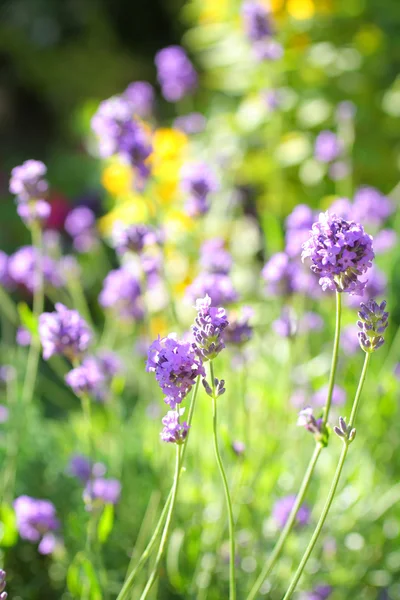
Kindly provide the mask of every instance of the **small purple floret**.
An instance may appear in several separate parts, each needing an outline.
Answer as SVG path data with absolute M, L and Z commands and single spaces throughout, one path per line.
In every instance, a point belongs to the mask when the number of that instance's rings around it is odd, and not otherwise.
M 374 300 L 370 300 L 366 303 L 360 303 L 360 310 L 358 313 L 359 320 L 357 324 L 360 330 L 358 334 L 359 342 L 362 349 L 367 353 L 371 353 L 381 347 L 384 343 L 384 338 L 383 336 L 388 326 L 388 321 L 389 313 L 385 311 L 386 305 L 386 300 L 379 304 Z

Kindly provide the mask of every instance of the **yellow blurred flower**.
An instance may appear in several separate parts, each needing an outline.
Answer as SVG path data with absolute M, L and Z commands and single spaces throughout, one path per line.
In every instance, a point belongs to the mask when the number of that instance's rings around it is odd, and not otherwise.
M 212 23 L 219 23 L 226 20 L 227 16 L 228 16 L 229 0 L 203 0 L 201 3 L 201 10 L 198 18 L 199 22 L 203 24 Z
M 160 315 L 156 315 L 150 318 L 149 328 L 153 340 L 159 336 L 164 337 L 168 334 L 169 330 L 169 326 L 168 321 L 164 316 Z
M 183 233 L 191 231 L 195 228 L 195 221 L 187 215 L 184 211 L 177 209 L 171 209 L 166 213 L 165 218 L 165 227 L 174 235 Z
M 130 165 L 117 162 L 108 165 L 104 168 L 101 179 L 102 186 L 112 195 L 115 196 L 128 192 L 132 188 L 133 180 L 133 172 Z
M 288 13 L 297 20 L 304 20 L 309 19 L 314 16 L 315 10 L 315 6 L 313 0 L 287 0 L 286 8 Z
M 182 158 L 183 153 L 187 146 L 188 142 L 187 136 L 182 132 L 178 130 L 170 128 L 159 128 L 154 132 L 153 139 L 153 153 L 151 159 L 152 163 L 157 163 L 164 160 L 170 160 Z
M 120 221 L 129 224 L 147 221 L 149 216 L 149 208 L 145 198 L 136 194 L 132 193 L 129 197 L 120 202 L 106 215 L 98 220 L 99 229 L 102 234 L 106 236 L 110 234 L 115 222 Z

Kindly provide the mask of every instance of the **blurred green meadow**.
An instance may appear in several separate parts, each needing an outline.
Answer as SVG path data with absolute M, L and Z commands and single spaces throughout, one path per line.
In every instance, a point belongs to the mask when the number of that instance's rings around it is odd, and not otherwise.
M 60 274 L 60 285 L 45 285 L 44 311 L 52 312 L 57 301 L 79 311 L 93 326 L 95 347 L 117 353 L 122 366 L 108 383 L 105 399 L 92 398 L 90 423 L 83 415 L 80 399 L 63 380 L 73 365 L 64 357 L 40 358 L 29 404 L 22 401 L 29 349 L 15 340 L 21 326 L 38 342 L 38 319 L 27 281 L 3 278 L 0 298 L 1 358 L 0 421 L 0 567 L 7 571 L 7 593 L 12 600 L 117 599 L 127 573 L 138 561 L 152 535 L 172 485 L 176 447 L 160 441 L 161 421 L 168 409 L 153 374 L 145 371 L 148 346 L 159 335 L 186 336 L 197 314 L 189 291 L 203 271 L 201 248 L 205 241 L 220 237 L 233 262 L 228 276 L 238 296 L 225 306 L 230 322 L 250 306 L 251 339 L 243 344 L 229 343 L 213 362 L 216 377 L 225 380 L 226 393 L 218 399 L 220 447 L 230 489 L 235 523 L 237 599 L 245 600 L 283 527 L 273 510 L 279 500 L 297 493 L 315 445 L 312 434 L 296 424 L 299 411 L 307 405 L 322 410 L 313 395 L 328 384 L 335 327 L 335 293 L 310 293 L 311 289 L 271 291 L 260 272 L 276 253 L 286 251 L 287 218 L 298 204 L 310 206 L 316 218 L 341 198 L 353 199 L 362 185 L 379 189 L 378 205 L 390 200 L 391 211 L 377 223 L 366 208 L 364 229 L 382 242 L 373 264 L 381 274 L 377 300 L 386 299 L 390 320 L 383 347 L 373 355 L 362 394 L 357 430 L 326 525 L 302 577 L 295 598 L 319 600 L 317 586 L 329 586 L 329 599 L 400 600 L 400 432 L 399 409 L 400 318 L 399 181 L 400 159 L 400 4 L 395 0 L 273 0 L 270 6 L 274 40 L 283 47 L 281 58 L 258 61 L 244 27 L 241 3 L 231 0 L 193 0 L 189 2 L 111 3 L 100 1 L 59 4 L 36 0 L 0 4 L 0 140 L 1 249 L 10 260 L 20 248 L 32 243 L 30 229 L 20 220 L 8 183 L 11 169 L 32 158 L 46 163 L 51 212 L 43 231 L 44 251 Z M 169 538 L 149 599 L 229 599 L 229 541 L 226 503 L 214 456 L 211 399 L 200 384 Z M 101 159 L 91 121 L 103 100 L 122 93 L 132 81 L 149 81 L 156 89 L 153 110 L 138 121 L 151 140 L 150 177 L 143 186 L 135 169 L 116 153 Z M 137 263 L 135 258 L 115 252 L 114 224 L 142 224 L 164 232 L 148 257 L 162 262 L 156 286 L 142 282 L 143 317 L 124 319 L 118 312 L 118 298 L 106 308 L 98 301 L 108 272 Z M 341 440 L 331 431 L 304 500 L 311 513 L 306 524 L 296 524 L 272 573 L 266 579 L 256 597 L 282 600 L 323 508 L 341 450 Z M 343 336 L 356 337 L 357 305 L 343 292 L 342 336 L 336 380 L 346 399 L 332 406 L 330 425 L 349 415 L 363 364 L 364 352 Z M 59 521 L 58 542 L 51 554 L 40 554 L 37 543 L 21 538 L 13 503 L 23 495 L 52 501 Z M 184 47 L 198 75 L 198 89 L 173 103 L 163 97 L 153 60 L 157 51 L 174 43 Z M 81 481 L 70 472 L 73 455 L 82 455 L 106 467 L 106 476 L 121 481 L 120 499 L 91 510 Z M 183 166 L 197 160 L 213 169 L 219 182 L 205 215 L 189 215 L 181 182 Z M 82 249 L 65 226 L 67 215 L 83 205 L 94 212 L 90 244 Z M 319 133 L 333 131 L 341 145 L 339 160 L 320 161 L 314 148 Z M 155 561 L 155 551 L 138 575 L 127 599 L 140 600 Z M 196 112 L 204 116 L 202 131 L 185 132 L 175 119 Z M 301 268 L 301 239 L 291 260 Z M 305 325 L 308 312 L 320 317 L 316 327 Z M 282 318 L 291 331 L 284 335 L 275 322 Z M 344 118 L 337 114 L 344 102 L 351 114 Z M 73 267 L 62 262 L 62 256 L 74 256 Z

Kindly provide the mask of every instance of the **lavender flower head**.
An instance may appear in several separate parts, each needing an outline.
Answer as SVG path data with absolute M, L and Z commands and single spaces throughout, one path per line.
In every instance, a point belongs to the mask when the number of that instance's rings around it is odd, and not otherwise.
M 230 314 L 228 327 L 224 330 L 224 339 L 227 344 L 230 344 L 240 346 L 248 342 L 253 337 L 253 326 L 248 322 L 252 319 L 254 312 L 252 308 L 244 305 L 240 314 L 232 317 Z
M 67 470 L 69 474 L 75 477 L 85 484 L 90 479 L 92 471 L 92 465 L 90 461 L 86 457 L 82 455 L 73 455 L 70 460 L 68 465 Z
M 72 237 L 74 248 L 79 252 L 88 252 L 97 244 L 97 236 L 95 228 L 96 218 L 94 212 L 89 208 L 85 206 L 79 206 L 70 211 L 66 218 L 64 226 L 67 233 Z
M 332 162 L 334 160 L 340 155 L 342 149 L 340 142 L 337 137 L 336 134 L 330 131 L 326 130 L 319 133 L 316 139 L 315 144 L 315 156 L 318 161 L 326 163 Z
M 224 307 L 216 308 L 211 306 L 211 298 L 207 295 L 202 299 L 196 300 L 196 309 L 198 312 L 195 323 L 192 327 L 192 331 L 199 355 L 203 361 L 211 360 L 215 358 L 225 346 L 222 335 L 224 330 L 229 324 Z
M 115 222 L 112 233 L 112 243 L 118 253 L 122 255 L 129 251 L 136 253 L 140 253 L 147 244 L 155 243 L 158 240 L 156 235 L 146 224 L 135 224 L 127 226 L 122 222 Z
M 134 114 L 141 118 L 147 118 L 152 115 L 154 106 L 154 89 L 151 84 L 145 81 L 136 81 L 129 84 L 122 96 L 127 99 L 131 105 L 133 114 Z
M 237 300 L 238 295 L 229 276 L 225 274 L 217 273 L 200 273 L 197 277 L 187 289 L 186 292 L 187 297 L 193 302 L 195 302 L 197 298 L 208 295 L 211 299 L 213 306 L 223 305 L 227 305 Z
M 85 502 L 88 510 L 91 511 L 95 509 L 101 509 L 106 504 L 116 505 L 119 500 L 121 492 L 121 484 L 119 480 L 112 478 L 107 478 L 99 477 L 92 480 L 89 480 L 84 491 L 83 496 Z
M 197 162 L 199 163 L 189 163 L 183 166 L 181 173 L 181 189 L 188 196 L 186 204 L 186 211 L 190 216 L 195 217 L 206 213 L 209 209 L 208 197 L 210 193 L 215 192 L 218 188 L 218 184 L 214 174 L 205 163 Z
M 297 426 L 303 427 L 315 436 L 316 440 L 322 440 L 323 436 L 323 419 L 321 418 L 316 419 L 313 413 L 313 409 L 311 407 L 307 407 L 300 411 L 298 415 Z
M 269 294 L 278 296 L 289 295 L 297 290 L 297 278 L 299 274 L 299 266 L 295 263 L 291 261 L 289 256 L 285 252 L 280 252 L 273 255 L 265 265 L 262 271 L 262 277 L 267 285 L 267 291 Z
M 368 186 L 363 186 L 358 189 L 355 194 L 353 207 L 354 209 L 355 217 L 358 221 L 367 223 L 375 226 L 380 227 L 389 216 L 393 213 L 395 208 L 391 200 L 374 187 Z
M 359 278 L 371 267 L 374 254 L 372 247 L 372 237 L 365 232 L 362 226 L 352 221 L 348 221 L 328 212 L 320 214 L 319 221 L 313 224 L 309 239 L 303 244 L 302 261 L 310 257 L 312 264 L 310 269 L 320 277 L 319 282 L 323 290 L 335 290 L 360 295 L 367 283 Z
M 383 335 L 387 329 L 389 313 L 385 311 L 386 305 L 386 301 L 383 301 L 380 305 L 374 300 L 370 300 L 366 303 L 360 303 L 360 310 L 358 313 L 359 320 L 357 324 L 360 330 L 358 334 L 359 342 L 361 347 L 366 353 L 370 353 L 376 350 L 382 346 L 384 342 L 384 338 Z
M 272 36 L 273 32 L 273 29 L 270 17 L 270 13 L 264 5 L 255 1 L 250 0 L 242 4 L 242 15 L 244 27 L 249 40 L 253 42 L 258 42 L 263 40 L 268 37 Z
M 185 440 L 187 436 L 189 430 L 189 426 L 186 421 L 180 423 L 180 418 L 183 414 L 185 409 L 181 408 L 177 410 L 168 411 L 167 415 L 162 419 L 163 429 L 160 434 L 162 441 L 170 443 L 182 444 Z
M 48 360 L 53 354 L 61 354 L 72 360 L 80 356 L 87 350 L 92 339 L 92 334 L 89 327 L 85 321 L 76 310 L 70 310 L 61 303 L 55 303 L 55 312 L 49 313 L 43 313 L 39 318 L 39 334 L 43 349 L 43 359 Z
M 228 274 L 230 272 L 232 265 L 232 256 L 225 248 L 225 241 L 221 238 L 214 238 L 207 240 L 202 244 L 200 252 L 200 266 L 206 271 L 210 273 Z
M 56 516 L 56 509 L 51 501 L 38 499 L 24 495 L 17 498 L 14 502 L 14 507 L 16 515 L 18 529 L 21 537 L 26 540 L 33 542 L 40 542 L 38 549 L 41 554 L 50 554 L 55 548 L 56 540 L 52 532 L 59 528 L 59 522 Z
M 0 600 L 6 600 L 8 596 L 7 592 L 5 591 L 6 583 L 6 572 L 2 569 L 0 569 Z
M 272 327 L 276 334 L 280 336 L 280 337 L 289 338 L 293 337 L 297 332 L 298 328 L 298 321 L 296 316 L 291 308 L 285 307 L 281 310 L 281 314 L 278 319 L 274 320 L 272 324 Z
M 160 50 L 155 57 L 155 63 L 157 70 L 157 77 L 161 87 L 162 93 L 165 99 L 170 102 L 177 102 L 195 90 L 198 82 L 197 74 L 184 49 L 178 45 L 173 45 Z
M 110 271 L 104 280 L 102 290 L 99 296 L 99 303 L 104 308 L 109 308 L 115 311 L 118 316 L 125 319 L 135 319 L 139 320 L 143 318 L 143 309 L 141 301 L 141 287 L 138 279 L 126 268 L 121 268 L 116 270 Z
M 8 275 L 11 281 L 16 284 L 25 286 L 31 293 L 35 290 L 39 284 L 39 276 L 37 272 L 37 263 L 39 260 L 39 255 L 37 249 L 32 246 L 23 246 L 17 250 L 14 254 L 9 257 L 8 264 Z M 63 281 L 58 264 L 48 256 L 43 256 L 41 263 L 45 283 L 57 288 L 62 286 Z
M 174 334 L 170 334 L 169 336 L 156 339 L 149 348 L 148 353 L 148 359 L 146 365 L 146 372 L 154 372 L 157 381 L 164 394 L 166 395 L 165 401 L 173 409 L 180 404 L 194 384 L 196 379 L 200 375 L 205 378 L 205 370 L 199 357 L 197 348 L 195 344 L 177 340 Z
M 312 404 L 316 406 L 325 406 L 328 393 L 328 385 L 326 384 L 317 390 L 313 395 L 311 399 Z M 333 388 L 332 399 L 332 405 L 343 405 L 346 401 L 346 393 L 344 389 L 339 386 L 335 384 Z
M 11 177 L 9 187 L 11 193 L 17 196 L 17 202 L 26 203 L 36 200 L 43 199 L 48 190 L 48 184 L 44 177 L 47 170 L 46 166 L 41 161 L 31 160 L 33 159 L 25 161 L 21 166 L 14 167 L 11 172 Z
M 99 400 L 102 395 L 102 390 L 105 378 L 99 364 L 94 357 L 87 357 L 81 364 L 67 373 L 65 377 L 65 381 L 72 389 L 76 395 L 88 394 L 94 396 Z
M 333 589 L 330 585 L 317 585 L 312 591 L 308 592 L 301 596 L 301 600 L 327 600 L 332 593 Z
M 186 115 L 182 115 L 176 118 L 173 125 L 175 129 L 178 129 L 189 135 L 200 133 L 205 129 L 207 121 L 204 115 L 198 112 L 194 112 Z
M 276 501 L 273 508 L 272 516 L 276 524 L 282 529 L 285 525 L 290 513 L 296 499 L 296 495 L 288 495 Z M 304 526 L 308 524 L 310 517 L 310 510 L 306 504 L 300 505 L 300 507 L 296 517 L 296 521 L 299 525 Z

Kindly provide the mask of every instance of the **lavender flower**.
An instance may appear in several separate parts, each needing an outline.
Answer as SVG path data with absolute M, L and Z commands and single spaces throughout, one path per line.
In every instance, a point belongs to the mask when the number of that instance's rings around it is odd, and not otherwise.
M 350 171 L 350 165 L 343 160 L 339 160 L 332 163 L 329 167 L 328 173 L 332 181 L 338 181 L 342 180 L 349 175 Z
M 117 251 L 121 255 L 129 251 L 140 253 L 147 244 L 155 243 L 157 240 L 157 235 L 146 224 L 135 224 L 127 226 L 121 222 L 115 222 L 112 233 L 112 242 Z
M 99 296 L 99 302 L 102 307 L 112 309 L 120 318 L 142 320 L 144 312 L 141 301 L 141 287 L 138 279 L 126 268 L 121 268 L 116 270 L 110 271 L 104 280 L 102 290 Z
M 397 243 L 398 237 L 395 231 L 390 229 L 385 229 L 378 232 L 374 237 L 374 250 L 376 254 L 384 253 L 390 250 L 395 247 Z
M 230 272 L 232 265 L 232 256 L 225 248 L 225 241 L 221 238 L 213 238 L 205 241 L 202 245 L 200 251 L 200 266 L 206 271 L 210 273 L 228 274 Z
M 177 409 L 179 410 L 168 411 L 167 415 L 162 419 L 162 423 L 164 426 L 162 431 L 160 434 L 162 441 L 170 443 L 182 444 L 185 440 L 188 434 L 189 426 L 186 421 L 180 423 L 180 418 L 184 412 L 185 409 Z
M 89 511 L 102 508 L 106 504 L 117 504 L 119 500 L 121 492 L 121 484 L 119 480 L 112 478 L 107 478 L 99 477 L 92 480 L 89 480 L 83 493 L 83 497 Z
M 87 357 L 80 366 L 73 369 L 66 374 L 65 379 L 66 383 L 70 386 L 76 395 L 88 394 L 94 396 L 98 399 L 102 396 L 103 386 L 105 378 L 97 361 L 92 357 Z
M 9 411 L 8 409 L 5 405 L 1 404 L 0 405 L 0 424 L 2 424 L 8 421 L 9 415 Z
M 340 154 L 342 150 L 341 144 L 336 135 L 336 134 L 330 131 L 326 130 L 319 133 L 316 139 L 315 144 L 315 156 L 317 160 L 321 162 L 328 163 L 334 161 Z
M 59 522 L 56 516 L 56 509 L 51 501 L 38 499 L 24 495 L 17 498 L 14 502 L 14 507 L 16 515 L 18 529 L 21 537 L 26 540 L 33 542 L 40 542 L 38 550 L 42 554 L 50 554 L 54 549 L 56 540 L 52 533 L 60 527 Z
M 311 399 L 312 404 L 316 406 L 325 406 L 328 392 L 328 385 L 325 385 L 314 393 Z M 346 401 L 346 393 L 344 389 L 339 386 L 335 384 L 333 389 L 332 398 L 332 405 L 343 405 Z
M 60 303 L 55 303 L 55 312 L 49 313 L 43 313 L 39 318 L 39 334 L 43 349 L 43 357 L 46 361 L 54 354 L 62 354 L 72 360 L 82 355 L 88 348 L 92 338 L 91 332 L 86 322 L 77 311 L 69 309 Z
M 228 320 L 224 307 L 216 308 L 211 306 L 211 298 L 207 295 L 202 299 L 196 300 L 196 308 L 198 314 L 195 320 L 195 325 L 191 326 L 198 353 L 203 361 L 211 360 L 215 358 L 225 346 L 224 341 L 222 336 L 223 332 L 228 325 Z
M 245 445 L 242 441 L 238 440 L 235 440 L 232 444 L 232 450 L 234 451 L 235 455 L 239 457 L 243 455 L 244 454 L 246 450 L 246 446 Z
M 374 265 L 369 269 L 368 273 L 361 276 L 360 280 L 366 284 L 361 295 L 356 297 L 349 295 L 347 299 L 347 304 L 353 308 L 358 308 L 359 306 L 360 299 L 365 302 L 372 298 L 375 298 L 384 295 L 387 289 L 387 285 L 388 283 L 386 275 L 382 272 Z
M 210 193 L 215 192 L 218 186 L 215 176 L 206 163 L 191 163 L 184 165 L 181 171 L 181 187 L 183 192 L 188 195 L 186 206 L 186 211 L 190 216 L 195 217 L 206 213 L 209 209 L 208 197 Z
M 133 114 L 141 118 L 147 118 L 152 115 L 154 107 L 154 89 L 151 84 L 145 81 L 136 81 L 129 84 L 122 96 L 127 99 L 131 105 Z
M 148 358 L 146 366 L 146 372 L 154 372 L 157 381 L 164 394 L 166 395 L 165 401 L 173 409 L 180 404 L 194 384 L 196 379 L 200 375 L 205 377 L 205 371 L 197 352 L 195 344 L 177 340 L 173 333 L 167 337 L 156 339 L 151 345 L 148 351 Z
M 372 248 L 372 239 L 364 230 L 362 226 L 352 221 L 347 221 L 327 212 L 320 214 L 319 221 L 313 224 L 309 240 L 303 244 L 302 261 L 309 257 L 312 263 L 311 270 L 320 276 L 319 282 L 323 290 L 329 289 L 359 295 L 367 284 L 358 278 L 371 267 L 374 256 Z
M 272 327 L 276 334 L 281 337 L 290 338 L 296 334 L 298 326 L 297 320 L 292 310 L 286 307 L 282 309 L 281 316 L 272 323 Z
M 300 269 L 298 265 L 290 260 L 289 256 L 285 252 L 280 252 L 273 255 L 265 265 L 262 271 L 262 276 L 267 285 L 267 292 L 272 295 L 282 296 L 285 295 L 289 295 L 298 290 L 298 278 Z
M 277 526 L 282 529 L 285 525 L 290 513 L 296 499 L 296 496 L 292 495 L 288 495 L 276 501 L 273 508 L 272 516 Z M 296 521 L 299 525 L 304 526 L 308 524 L 310 517 L 310 510 L 306 504 L 300 505 L 300 507 L 296 517 Z
M 316 419 L 313 414 L 313 409 L 310 407 L 306 407 L 300 411 L 298 415 L 297 426 L 303 427 L 314 435 L 318 438 L 321 436 L 322 430 L 323 419 L 321 418 Z
M 35 222 L 39 224 L 45 223 L 48 219 L 51 213 L 51 208 L 49 203 L 44 200 L 39 200 L 28 202 L 30 203 L 22 203 L 18 204 L 17 209 L 18 214 L 27 226 L 31 225 Z
M 238 295 L 229 276 L 218 273 L 201 273 L 198 276 L 187 289 L 186 292 L 187 297 L 194 303 L 198 297 L 210 296 L 213 306 L 222 305 L 227 305 L 237 300 Z
M 91 462 L 85 456 L 81 455 L 73 455 L 70 460 L 67 469 L 69 474 L 77 478 L 85 485 L 90 478 L 92 471 L 92 466 Z
M 355 217 L 358 221 L 367 223 L 375 226 L 380 227 L 383 223 L 393 212 L 395 207 L 389 198 L 376 189 L 370 186 L 362 186 L 356 192 L 354 198 L 354 205 Z
M 310 230 L 314 221 L 314 214 L 310 207 L 303 204 L 301 204 L 296 206 L 286 219 L 286 228 L 285 243 L 286 241 L 285 253 L 291 258 L 300 256 L 302 244 L 308 239 Z
M 246 343 L 252 338 L 253 332 L 253 327 L 248 323 L 253 316 L 254 313 L 251 307 L 244 306 L 240 315 L 229 316 L 229 323 L 224 332 L 224 339 L 227 344 L 238 345 L 240 346 Z
M 301 600 L 327 600 L 333 591 L 332 587 L 328 585 L 317 585 L 312 591 L 308 592 L 301 596 Z
M 356 323 L 361 331 L 358 334 L 360 345 L 363 350 L 367 353 L 370 353 L 376 350 L 382 346 L 384 342 L 383 334 L 384 334 L 388 325 L 389 312 L 385 312 L 386 305 L 386 301 L 384 301 L 379 305 L 374 300 L 370 300 L 366 303 L 361 303 L 360 305 L 361 309 L 358 314 L 360 320 Z
M 17 250 L 14 254 L 9 257 L 8 264 L 8 275 L 13 283 L 25 286 L 31 293 L 37 288 L 39 281 L 36 265 L 39 258 L 38 252 L 36 248 L 31 246 L 23 246 Z M 57 288 L 63 286 L 63 280 L 57 263 L 48 256 L 43 256 L 41 263 L 45 283 Z
M 79 252 L 88 252 L 97 244 L 97 235 L 95 229 L 96 218 L 94 212 L 89 208 L 85 206 L 78 206 L 69 212 L 66 218 L 64 225 L 65 230 L 73 239 L 74 248 Z
M 207 123 L 206 118 L 202 114 L 197 112 L 193 112 L 186 115 L 183 115 L 176 118 L 173 125 L 176 129 L 180 130 L 189 135 L 200 133 L 205 129 Z
M 248 38 L 251 42 L 258 42 L 273 35 L 273 29 L 270 17 L 270 13 L 264 5 L 258 2 L 250 0 L 242 4 L 242 15 L 245 31 Z
M 16 343 L 20 346 L 25 347 L 23 346 L 28 346 L 31 344 L 32 338 L 30 331 L 23 327 L 18 327 L 16 334 Z
M 9 188 L 11 193 L 17 196 L 17 202 L 26 203 L 40 199 L 43 199 L 48 190 L 48 182 L 44 179 L 47 169 L 43 162 L 31 159 L 26 161 L 20 166 L 14 167 L 11 172 L 11 176 Z
M 6 573 L 4 570 L 0 569 L 0 600 L 6 600 L 8 596 L 7 592 L 5 592 L 6 582 Z
M 160 50 L 155 57 L 155 62 L 157 70 L 157 77 L 161 87 L 162 93 L 165 99 L 170 102 L 177 102 L 192 92 L 197 86 L 197 74 L 184 49 L 177 45 L 173 45 Z
M 341 345 L 346 355 L 352 355 L 356 353 L 359 348 L 359 343 L 357 329 L 354 325 L 348 325 L 342 329 L 341 336 Z

